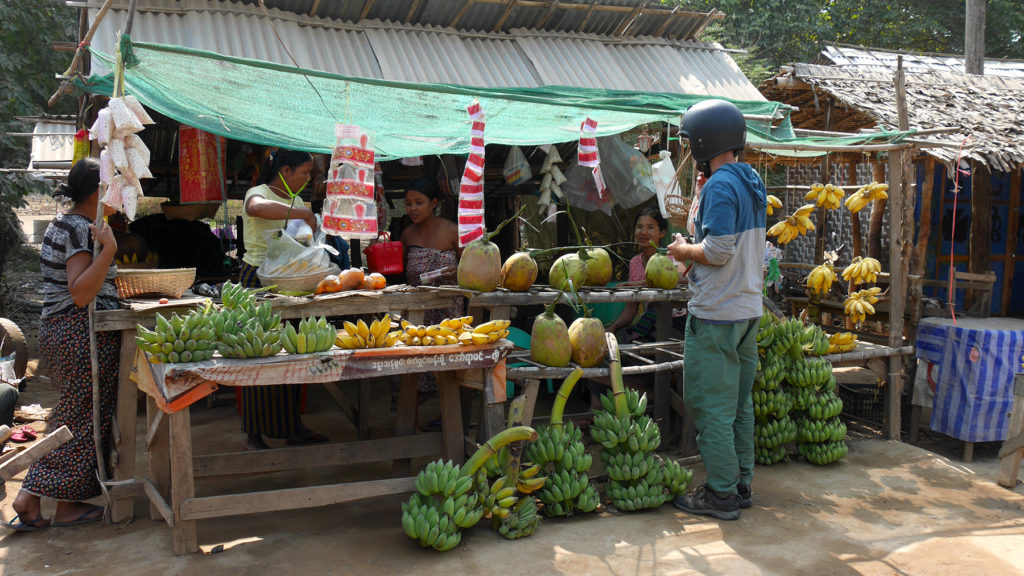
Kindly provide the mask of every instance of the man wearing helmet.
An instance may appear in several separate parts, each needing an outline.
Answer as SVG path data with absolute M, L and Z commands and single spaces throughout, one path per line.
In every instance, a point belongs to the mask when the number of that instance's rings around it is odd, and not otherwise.
M 751 391 L 757 366 L 756 338 L 762 309 L 763 266 L 767 197 L 764 182 L 750 166 L 737 160 L 745 145 L 746 123 L 738 107 L 724 100 L 706 100 L 692 106 L 684 116 L 680 134 L 689 139 L 692 155 L 706 178 L 695 220 L 695 243 L 689 243 L 679 235 L 667 250 L 677 261 L 692 260 L 694 264 L 689 275 L 691 294 L 686 332 L 685 401 L 698 430 L 698 444 L 707 472 L 706 482 L 691 494 L 675 498 L 674 505 L 686 512 L 728 520 L 739 519 L 739 509 L 751 507 L 751 485 L 754 463 L 754 420 Z

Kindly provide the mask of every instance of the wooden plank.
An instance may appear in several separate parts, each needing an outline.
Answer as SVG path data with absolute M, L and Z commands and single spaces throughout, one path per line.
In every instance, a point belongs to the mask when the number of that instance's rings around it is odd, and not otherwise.
M 148 424 L 146 438 L 146 442 L 147 448 L 151 448 L 154 440 L 162 424 L 164 424 L 164 413 L 158 410 L 154 418 L 148 419 Z
M 969 238 L 969 249 L 968 272 L 975 274 L 982 274 L 988 271 L 991 265 L 992 189 L 991 184 L 991 174 L 986 166 L 979 162 L 971 161 L 971 220 Z M 968 291 L 965 297 L 965 308 L 970 309 L 981 295 L 974 291 Z
M 151 481 L 147 479 L 142 480 L 144 492 L 148 498 L 151 506 L 151 510 L 155 510 L 158 515 L 163 518 L 169 527 L 173 528 L 175 523 L 174 515 L 172 510 L 160 492 Z
M 410 436 L 414 434 L 417 408 L 417 395 L 418 374 L 406 374 L 400 377 L 395 430 L 395 436 Z M 401 477 L 410 476 L 410 460 L 406 458 L 393 460 L 392 471 L 394 476 Z
M 138 331 L 134 328 L 121 331 L 121 338 L 116 411 L 114 419 L 114 433 L 113 440 L 117 458 L 112 455 L 111 467 L 115 481 L 135 478 L 136 426 L 138 415 L 138 388 L 130 378 L 137 350 L 136 337 Z M 134 504 L 132 499 L 118 499 L 111 502 L 110 517 L 112 522 L 117 523 L 133 518 Z
M 5 482 L 26 469 L 57 448 L 71 440 L 73 436 L 67 426 L 62 426 L 55 431 L 38 440 L 34 444 L 7 461 L 0 465 L 0 482 Z
M 380 439 L 317 445 L 294 446 L 272 449 L 197 456 L 193 458 L 194 477 L 199 478 L 247 473 L 262 473 L 330 466 L 350 465 L 406 458 L 434 457 L 442 453 L 443 441 L 441 432 L 434 432 Z
M 198 551 L 196 525 L 194 520 L 186 520 L 182 518 L 183 504 L 195 496 L 195 491 L 193 471 L 190 413 L 187 408 L 169 415 L 170 470 L 171 480 L 171 507 L 175 514 L 175 522 L 172 531 L 174 553 L 178 556 Z
M 524 395 L 526 399 L 523 411 L 522 421 L 528 426 L 532 426 L 536 403 L 537 398 L 539 393 L 540 381 L 535 379 L 526 379 L 523 383 L 525 388 Z
M 151 439 L 147 441 L 149 457 L 149 478 L 154 488 L 161 496 L 164 501 L 170 500 L 171 479 L 169 432 L 168 418 L 166 418 L 153 398 L 147 397 L 146 408 L 148 421 L 152 429 L 153 422 L 159 422 Z M 155 520 L 163 516 L 160 511 L 150 499 L 150 517 Z
M 1010 239 L 1018 238 L 1019 226 L 1022 221 L 1021 214 L 1021 169 L 1017 168 L 1010 173 L 1010 200 L 1008 216 L 1008 228 L 1006 238 Z M 1007 249 L 1007 259 L 1004 264 L 1003 277 L 1002 300 L 1000 308 L 1001 315 L 1005 316 L 1009 314 L 1009 308 L 1013 298 L 1014 277 L 1017 263 L 1024 255 L 1015 254 L 1015 250 Z M 1018 295 L 1018 298 L 1024 298 L 1024 295 Z M 1011 239 L 1008 244 L 1013 244 Z
M 324 506 L 389 495 L 409 493 L 415 490 L 415 477 L 404 477 L 390 479 L 295 488 L 206 497 L 193 497 L 183 502 L 179 510 L 179 522 L 186 521 L 194 524 L 195 520 L 246 514 L 292 510 Z
M 1011 414 L 1011 419 L 1008 431 L 1008 440 L 1004 442 L 999 453 L 1000 463 L 997 478 L 997 483 L 1005 487 L 1016 488 L 1022 457 L 1021 449 L 1024 448 L 1024 389 L 1024 375 L 1018 374 L 1015 378 L 1015 396 Z
M 457 464 L 461 464 L 465 459 L 462 440 L 465 433 L 463 427 L 460 392 L 458 383 L 451 372 L 436 372 L 441 411 L 443 442 L 442 458 L 446 460 L 450 459 Z
M 601 288 L 585 289 L 579 292 L 580 299 L 587 303 L 667 302 L 683 303 L 688 301 L 690 296 L 688 289 L 680 288 L 669 290 L 641 287 L 616 287 L 612 288 Z M 536 286 L 525 292 L 507 292 L 503 291 L 487 292 L 471 292 L 467 293 L 470 307 L 492 308 L 498 306 L 546 305 L 553 301 L 560 293 L 547 286 Z

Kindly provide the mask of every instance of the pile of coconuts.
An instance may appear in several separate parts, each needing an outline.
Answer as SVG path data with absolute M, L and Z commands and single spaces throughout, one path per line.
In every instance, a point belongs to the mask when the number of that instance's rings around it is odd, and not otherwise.
M 590 317 L 590 310 L 581 303 L 584 314 L 567 326 L 561 318 L 554 314 L 554 308 L 561 297 L 561 293 L 535 320 L 531 332 L 531 357 L 535 362 L 552 367 L 565 367 L 571 362 L 585 368 L 597 366 L 607 353 L 604 325 L 599 319 Z M 538 264 L 529 252 L 516 252 L 502 264 L 498 247 L 490 239 L 519 214 L 499 225 L 495 230 L 468 244 L 463 251 L 457 270 L 458 285 L 462 288 L 484 292 L 495 291 L 498 286 L 514 292 L 525 292 L 532 287 L 538 276 Z M 588 247 L 562 255 L 554 261 L 549 272 L 549 285 L 562 293 L 575 293 L 579 286 L 605 286 L 611 279 L 613 270 L 612 261 L 608 251 L 600 247 Z M 679 284 L 675 263 L 659 248 L 646 264 L 645 275 L 648 286 L 663 289 L 673 289 Z

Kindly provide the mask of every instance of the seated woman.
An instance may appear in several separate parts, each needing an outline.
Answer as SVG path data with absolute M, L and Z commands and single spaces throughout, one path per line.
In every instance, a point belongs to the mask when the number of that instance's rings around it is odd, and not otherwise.
M 458 229 L 455 223 L 439 216 L 435 212 L 439 204 L 440 192 L 436 182 L 429 178 L 421 178 L 412 182 L 406 190 L 405 199 L 406 215 L 412 223 L 401 231 L 400 241 L 404 244 L 406 261 L 404 268 L 408 284 L 414 286 L 425 285 L 436 286 L 456 283 L 458 262 L 461 252 L 458 242 Z M 424 324 L 437 324 L 446 318 L 462 316 L 464 310 L 459 306 L 425 311 Z M 422 401 L 437 390 L 436 378 L 429 372 L 420 375 L 418 389 Z M 428 273 L 434 273 L 425 280 L 421 277 Z
M 113 230 L 105 224 L 98 228 L 93 225 L 99 203 L 99 162 L 92 157 L 77 162 L 69 172 L 67 183 L 61 185 L 59 193 L 72 201 L 73 206 L 53 219 L 46 230 L 40 254 L 44 301 L 39 336 L 40 353 L 49 370 L 49 377 L 62 394 L 48 423 L 54 429 L 67 425 L 74 438 L 49 453 L 31 467 L 13 504 L 17 516 L 5 526 L 16 531 L 35 531 L 47 528 L 101 522 L 104 508 L 84 502 L 101 494 L 93 432 L 92 371 L 90 357 L 89 303 L 95 299 L 97 310 L 117 309 L 118 301 L 114 280 L 117 269 L 113 263 L 117 248 Z M 112 414 L 116 401 L 121 332 L 108 331 L 96 333 L 99 363 L 101 448 L 106 449 L 111 439 Z M 51 520 L 42 516 L 41 497 L 57 500 L 56 510 Z M 94 236 L 102 248 L 93 254 Z M 108 216 L 114 210 L 104 206 Z
M 634 239 L 640 251 L 630 260 L 628 281 L 617 284 L 622 287 L 646 285 L 645 271 L 648 261 L 657 251 L 651 242 L 660 247 L 667 232 L 667 223 L 657 208 L 649 207 L 641 210 L 636 217 L 634 223 Z M 606 327 L 608 331 L 616 334 L 619 340 L 625 342 L 648 338 L 653 335 L 658 308 L 653 304 L 645 306 L 637 302 L 628 302 L 617 318 Z

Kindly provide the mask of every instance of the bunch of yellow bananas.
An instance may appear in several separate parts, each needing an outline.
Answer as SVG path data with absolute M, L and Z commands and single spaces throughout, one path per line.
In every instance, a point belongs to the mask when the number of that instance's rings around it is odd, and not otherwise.
M 777 197 L 773 195 L 767 195 L 767 215 L 771 216 L 774 210 L 779 209 L 783 207 L 781 200 Z
M 402 332 L 398 330 L 390 331 L 391 321 L 390 315 L 385 315 L 379 320 L 375 319 L 368 325 L 361 319 L 356 322 L 344 321 L 344 330 L 338 330 L 335 343 L 339 348 L 348 349 L 378 348 L 394 346 L 398 342 Z
M 829 341 L 829 346 L 828 353 L 831 354 L 849 352 L 856 348 L 857 344 L 855 334 L 851 332 L 844 332 L 830 335 L 828 339 Z
M 813 293 L 821 295 L 828 293 L 832 284 L 837 278 L 836 274 L 831 263 L 825 263 L 813 269 L 807 278 L 806 287 Z
M 477 345 L 493 343 L 508 336 L 509 332 L 507 329 L 511 323 L 509 320 L 491 320 L 491 321 L 481 324 L 460 334 L 458 338 L 459 343 L 465 345 Z
M 838 209 L 840 202 L 846 193 L 839 187 L 835 186 L 831 183 L 827 184 L 816 183 L 812 185 L 811 189 L 805 196 L 805 200 L 815 202 L 815 206 L 824 207 L 829 210 Z
M 871 315 L 875 313 L 875 309 L 873 305 L 878 301 L 877 295 L 882 290 L 877 287 L 867 289 L 851 293 L 844 303 L 844 312 L 856 323 L 863 322 L 867 315 Z
M 785 244 L 791 241 L 800 235 L 804 235 L 810 230 L 815 230 L 815 226 L 809 217 L 815 208 L 815 204 L 807 204 L 798 209 L 794 214 L 779 222 L 774 225 L 768 230 L 767 235 L 777 237 L 779 244 Z
M 887 191 L 889 187 L 888 184 L 881 184 L 877 182 L 872 182 L 862 187 L 848 197 L 845 202 L 846 207 L 853 213 L 857 213 L 873 200 L 888 199 Z
M 843 270 L 842 276 L 845 281 L 853 282 L 854 285 L 865 283 L 874 283 L 877 279 L 877 273 L 881 271 L 881 266 L 879 261 L 873 258 L 863 258 L 858 256 Z

